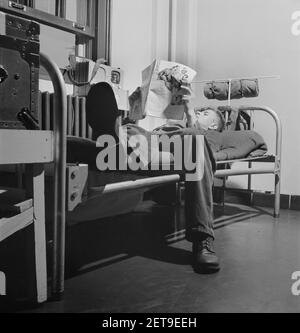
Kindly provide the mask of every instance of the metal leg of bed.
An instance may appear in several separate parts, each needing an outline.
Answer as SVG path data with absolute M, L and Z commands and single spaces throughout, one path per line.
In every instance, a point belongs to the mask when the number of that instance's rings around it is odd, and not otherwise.
M 53 245 L 52 278 L 52 297 L 59 299 L 63 295 L 64 289 L 65 251 L 65 212 L 66 174 L 66 142 L 67 98 L 65 84 L 61 73 L 57 65 L 47 56 L 41 53 L 40 56 L 41 64 L 47 71 L 53 84 L 55 96 L 54 101 L 55 105 L 54 122 L 54 129 L 53 133 L 54 137 L 54 190 L 53 197 L 54 203 L 53 230 Z
M 277 218 L 279 217 L 280 213 L 280 175 L 276 174 L 275 177 L 275 194 L 274 211 L 274 217 Z
M 224 210 L 225 207 L 225 199 L 226 183 L 226 177 L 224 177 L 222 183 L 223 181 L 222 188 L 222 206 Z
M 275 186 L 274 191 L 275 195 L 274 202 L 274 217 L 277 218 L 279 217 L 280 213 L 280 187 L 281 169 L 280 160 L 279 157 L 275 163 Z
M 276 126 L 276 147 L 274 172 L 275 176 L 275 186 L 274 193 L 275 197 L 274 202 L 274 217 L 278 219 L 280 212 L 280 186 L 281 164 L 282 142 L 282 127 L 281 122 L 278 116 L 275 111 L 268 107 L 262 106 L 264 107 L 252 107 L 244 106 L 239 109 L 246 111 L 246 110 L 255 111 L 263 111 L 271 115 L 275 122 Z

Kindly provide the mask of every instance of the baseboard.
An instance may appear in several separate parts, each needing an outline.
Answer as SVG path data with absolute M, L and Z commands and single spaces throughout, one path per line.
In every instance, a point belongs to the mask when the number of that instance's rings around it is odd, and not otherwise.
M 227 188 L 224 193 L 224 202 L 242 204 L 252 206 L 270 207 L 274 207 L 274 203 L 275 195 L 269 192 L 262 192 L 239 189 Z M 280 205 L 281 209 L 300 210 L 300 196 L 296 195 L 280 194 Z M 215 203 L 223 203 L 223 187 L 214 187 L 213 194 Z
M 290 205 L 290 209 L 295 210 L 300 210 L 300 196 L 296 195 L 292 195 L 294 196 L 291 196 Z
M 253 205 L 255 206 L 270 207 L 274 207 L 274 205 L 275 195 L 271 193 L 267 192 L 254 192 L 253 201 Z M 280 196 L 280 205 L 281 209 L 290 209 L 290 195 L 282 194 Z

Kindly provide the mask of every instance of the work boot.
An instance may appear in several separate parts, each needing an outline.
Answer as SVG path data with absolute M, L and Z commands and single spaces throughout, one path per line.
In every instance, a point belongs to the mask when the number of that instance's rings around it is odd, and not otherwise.
M 210 274 L 218 272 L 220 270 L 220 266 L 218 258 L 213 248 L 213 238 L 208 236 L 202 240 L 196 241 L 193 242 L 193 263 L 192 265 L 196 273 L 205 274 Z

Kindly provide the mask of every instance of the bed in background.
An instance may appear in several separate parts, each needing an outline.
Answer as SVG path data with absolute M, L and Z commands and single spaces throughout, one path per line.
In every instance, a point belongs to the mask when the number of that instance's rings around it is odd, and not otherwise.
M 231 100 L 245 98 L 258 97 L 259 93 L 259 79 L 280 78 L 277 76 L 263 76 L 255 78 L 242 78 L 211 81 L 200 81 L 205 84 L 204 89 L 204 95 L 210 100 L 227 101 L 227 105 L 218 108 L 223 114 L 226 122 L 225 131 L 234 131 L 253 130 L 254 127 L 253 116 L 255 112 L 265 113 L 269 115 L 275 124 L 275 136 L 276 140 L 275 151 L 273 154 L 267 154 L 265 148 L 259 149 L 254 153 L 233 158 L 218 159 L 217 162 L 218 169 L 215 176 L 223 179 L 223 191 L 226 187 L 226 180 L 231 176 L 248 175 L 248 190 L 251 190 L 251 183 L 252 175 L 261 174 L 274 174 L 274 217 L 279 217 L 280 209 L 280 186 L 281 164 L 282 134 L 282 127 L 281 122 L 276 112 L 270 108 L 265 106 L 249 106 L 231 107 Z M 243 163 L 247 167 L 232 170 L 231 165 L 239 162 Z M 267 166 L 262 166 L 258 163 L 267 163 Z

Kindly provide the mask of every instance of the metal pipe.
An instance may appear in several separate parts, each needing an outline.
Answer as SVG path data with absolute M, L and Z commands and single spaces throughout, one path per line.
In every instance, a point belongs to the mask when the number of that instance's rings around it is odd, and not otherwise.
M 247 80 L 264 79 L 280 79 L 280 75 L 273 75 L 269 76 L 265 76 L 247 77 L 237 77 L 233 78 L 219 79 L 213 79 L 207 80 L 193 81 L 192 84 L 199 84 L 211 82 L 224 82 L 232 80 Z
M 275 166 L 274 170 L 275 178 L 274 192 L 275 196 L 274 203 L 274 217 L 277 218 L 279 217 L 280 209 L 280 187 L 281 165 L 282 143 L 282 127 L 281 122 L 278 116 L 275 111 L 268 107 L 255 107 L 243 106 L 239 109 L 242 111 L 250 110 L 257 111 L 264 111 L 271 115 L 273 118 L 276 124 L 276 147 Z
M 214 177 L 221 177 L 236 176 L 240 175 L 259 174 L 268 174 L 273 173 L 274 175 L 274 166 L 273 168 L 269 167 L 259 167 L 259 168 L 252 169 L 254 168 L 238 169 L 234 170 L 230 169 L 221 170 L 217 170 L 214 175 L 216 176 Z
M 63 77 L 57 65 L 47 56 L 41 53 L 40 56 L 41 65 L 45 68 L 49 75 L 53 85 L 55 97 L 54 100 L 54 147 L 54 189 L 53 198 L 54 206 L 53 229 L 53 251 L 52 274 L 52 295 L 56 297 L 60 297 L 64 291 L 65 245 L 65 204 L 66 182 L 66 140 L 67 98 L 66 89 Z
M 96 193 L 107 194 L 124 191 L 134 190 L 146 188 L 151 188 L 162 185 L 177 182 L 180 180 L 180 176 L 176 174 L 174 175 L 163 176 L 146 178 L 132 181 L 127 181 L 105 185 L 104 186 L 94 187 L 89 188 L 90 193 Z
M 280 187 L 281 165 L 282 143 L 282 127 L 281 122 L 278 116 L 275 111 L 268 107 L 262 106 L 263 107 L 247 106 L 241 106 L 238 111 L 263 111 L 269 114 L 274 119 L 276 126 L 276 143 L 275 162 L 274 169 L 266 168 L 267 169 L 262 168 L 241 170 L 221 170 L 217 171 L 215 175 L 218 177 L 232 176 L 236 175 L 253 174 L 264 174 L 271 173 L 275 174 L 275 181 L 274 192 L 275 196 L 274 209 L 274 217 L 279 217 L 280 209 Z

